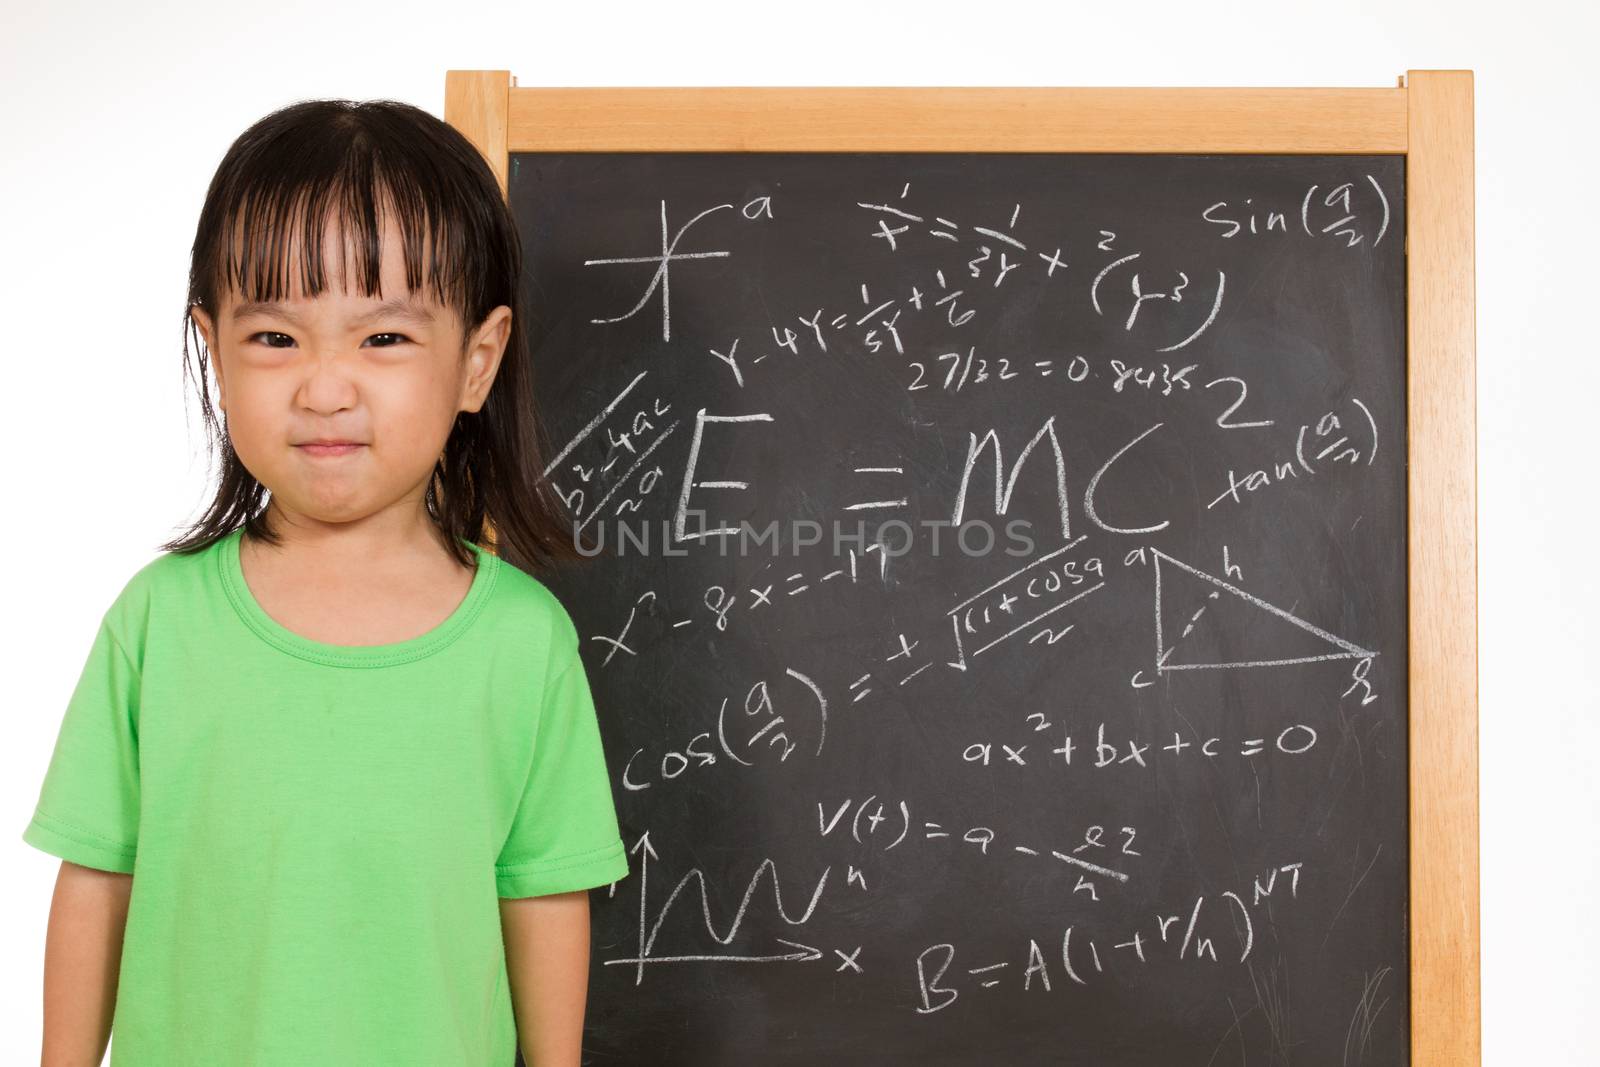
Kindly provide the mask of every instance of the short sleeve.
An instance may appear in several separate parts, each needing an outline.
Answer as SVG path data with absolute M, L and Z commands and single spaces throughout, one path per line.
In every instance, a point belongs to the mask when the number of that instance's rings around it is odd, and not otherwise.
M 535 727 L 531 767 L 510 830 L 498 856 L 495 871 L 498 895 L 503 898 L 531 897 L 586 889 L 616 881 L 628 875 L 627 859 L 616 816 L 595 708 L 583 663 L 574 647 L 552 673 L 541 699 L 539 717 Z
M 103 618 L 64 715 L 31 822 L 23 832 L 23 840 L 42 851 L 83 866 L 124 873 L 133 872 L 139 825 L 140 791 L 137 727 L 140 689 L 139 671 L 115 635 L 108 617 Z

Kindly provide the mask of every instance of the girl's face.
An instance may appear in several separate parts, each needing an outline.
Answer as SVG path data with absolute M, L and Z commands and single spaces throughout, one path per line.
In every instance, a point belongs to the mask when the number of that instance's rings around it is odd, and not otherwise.
M 272 505 L 295 525 L 344 524 L 382 514 L 404 525 L 425 514 L 424 492 L 458 413 L 481 409 L 508 341 L 511 310 L 501 305 L 463 342 L 460 317 L 425 289 L 407 293 L 399 228 L 385 219 L 378 298 L 349 294 L 344 283 L 344 250 L 333 219 L 324 233 L 323 261 L 329 285 L 321 295 L 309 300 L 298 286 L 298 270 L 290 270 L 291 300 L 269 305 L 246 305 L 229 291 L 215 321 L 199 306 L 192 310 L 208 349 L 231 442 L 243 465 L 272 493 Z M 299 263 L 298 248 L 289 250 L 286 263 Z M 314 447 L 319 442 L 343 442 L 347 447 Z

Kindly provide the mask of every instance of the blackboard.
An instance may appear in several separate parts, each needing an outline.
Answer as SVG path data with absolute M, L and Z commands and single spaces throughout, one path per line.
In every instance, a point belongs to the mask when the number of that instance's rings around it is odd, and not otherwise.
M 585 1063 L 1398 1064 L 1408 1059 L 1405 157 L 1397 155 L 1263 155 L 512 152 L 507 186 L 528 259 L 525 297 L 540 403 L 557 449 L 547 473 L 602 556 L 547 579 L 578 623 L 632 872 L 596 892 Z

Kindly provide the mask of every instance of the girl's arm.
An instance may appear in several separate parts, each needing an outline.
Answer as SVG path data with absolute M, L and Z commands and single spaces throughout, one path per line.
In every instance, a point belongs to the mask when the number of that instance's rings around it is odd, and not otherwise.
M 128 905 L 133 879 L 132 875 L 100 870 L 62 861 L 56 882 L 47 930 L 44 970 L 42 1065 L 46 1067 L 96 1067 L 102 1062 L 111 1030 Z
M 502 898 L 499 903 L 519 1046 L 528 1067 L 575 1067 L 579 1064 L 589 969 L 590 922 L 588 890 L 525 898 Z

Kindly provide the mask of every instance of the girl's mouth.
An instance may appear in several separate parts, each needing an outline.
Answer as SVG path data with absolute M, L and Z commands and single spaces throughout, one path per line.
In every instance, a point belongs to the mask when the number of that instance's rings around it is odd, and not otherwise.
M 357 443 L 343 442 L 345 443 L 309 443 L 295 446 L 310 456 L 331 457 L 349 454 L 365 446 Z

